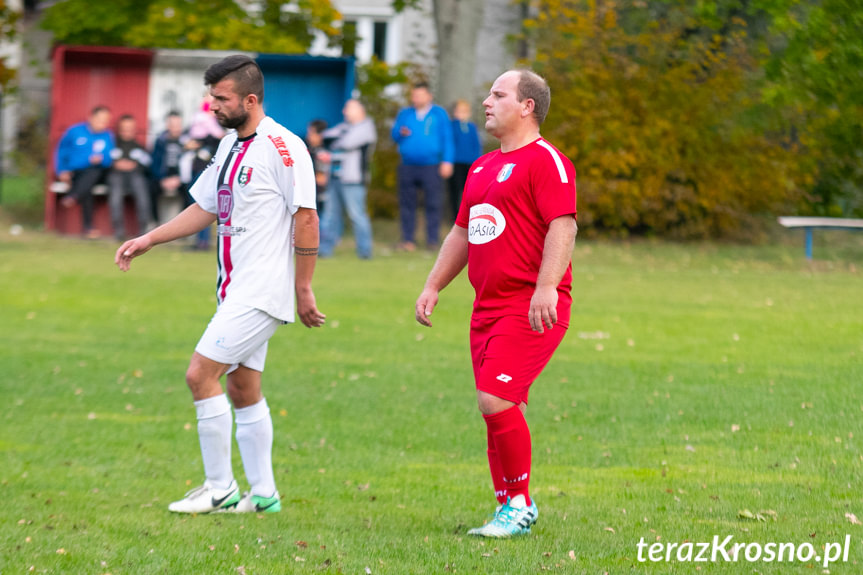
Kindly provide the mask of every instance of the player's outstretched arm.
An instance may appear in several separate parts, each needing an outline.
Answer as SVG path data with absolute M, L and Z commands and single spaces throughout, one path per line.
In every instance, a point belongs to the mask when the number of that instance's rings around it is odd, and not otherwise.
M 297 303 L 297 312 L 303 325 L 307 327 L 320 327 L 324 325 L 326 316 L 317 309 L 315 297 L 311 285 L 318 252 L 319 240 L 319 223 L 317 213 L 314 209 L 300 207 L 294 217 L 295 223 L 294 239 L 295 243 L 296 269 L 295 275 Z
M 528 317 L 532 330 L 542 334 L 545 328 L 552 329 L 557 320 L 557 307 L 558 299 L 557 288 L 570 263 L 574 247 L 577 230 L 576 219 L 571 215 L 567 215 L 556 218 L 549 223 L 549 228 L 545 239 L 542 260 L 539 271 L 535 290 L 530 303 Z
M 115 264 L 123 271 L 128 271 L 132 259 L 145 253 L 155 246 L 197 233 L 211 224 L 216 218 L 215 214 L 207 212 L 196 204 L 192 204 L 170 221 L 141 236 L 127 241 L 120 246 L 115 254 Z
M 433 327 L 430 317 L 438 301 L 438 295 L 462 270 L 467 265 L 468 255 L 468 230 L 455 224 L 442 244 L 438 257 L 427 279 L 423 290 L 416 302 L 415 309 L 415 318 L 422 326 Z

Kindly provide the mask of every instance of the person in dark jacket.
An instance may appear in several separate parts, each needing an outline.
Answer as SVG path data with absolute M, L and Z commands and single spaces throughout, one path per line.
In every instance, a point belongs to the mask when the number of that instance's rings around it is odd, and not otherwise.
M 148 229 L 151 214 L 148 173 L 151 162 L 151 157 L 144 147 L 136 139 L 137 124 L 133 115 L 125 114 L 119 118 L 116 129 L 117 133 L 116 145 L 110 154 L 113 162 L 108 174 L 109 194 L 109 205 L 113 230 L 116 239 L 123 242 L 126 238 L 124 207 L 126 195 L 131 195 L 134 199 L 138 224 L 138 233 L 145 233 Z
M 184 134 L 182 117 L 179 112 L 173 110 L 168 113 L 165 122 L 165 129 L 158 137 L 154 145 L 152 153 L 151 176 L 153 185 L 151 187 L 151 204 L 154 221 L 162 221 L 158 212 L 158 201 L 161 196 L 169 197 L 182 196 L 184 192 L 184 185 L 180 177 L 180 160 L 184 152 L 184 146 L 189 136 Z

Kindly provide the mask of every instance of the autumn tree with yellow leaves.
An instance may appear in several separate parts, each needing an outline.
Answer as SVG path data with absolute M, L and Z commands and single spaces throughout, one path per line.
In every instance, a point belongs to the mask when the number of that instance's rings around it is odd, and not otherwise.
M 752 229 L 768 215 L 796 209 L 808 176 L 799 159 L 799 146 L 783 135 L 773 135 L 755 115 L 759 106 L 758 67 L 744 19 L 733 19 L 721 34 L 699 25 L 691 13 L 671 7 L 657 19 L 652 18 L 645 3 L 634 2 L 624 7 L 610 0 L 545 0 L 535 3 L 535 17 L 526 22 L 526 33 L 535 46 L 534 68 L 549 80 L 554 104 L 542 132 L 574 161 L 578 171 L 579 219 L 583 229 L 625 235 L 633 233 L 683 238 L 738 236 Z

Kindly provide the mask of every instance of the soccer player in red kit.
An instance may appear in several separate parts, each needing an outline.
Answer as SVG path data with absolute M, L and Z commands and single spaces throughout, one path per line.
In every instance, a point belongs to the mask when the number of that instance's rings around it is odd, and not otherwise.
M 550 104 L 550 91 L 544 79 L 529 70 L 511 70 L 496 79 L 484 103 L 487 131 L 501 142 L 500 149 L 480 157 L 471 167 L 457 219 L 443 244 L 414 310 L 419 323 L 431 328 L 430 318 L 440 292 L 466 267 L 476 294 L 470 327 L 470 343 L 478 403 L 487 427 L 488 459 L 498 507 L 493 521 L 467 532 L 472 535 L 503 538 L 529 533 L 539 514 L 529 492 L 531 465 L 531 436 L 524 416 L 530 387 L 560 343 L 569 324 L 571 304 L 571 257 L 577 232 L 575 170 L 569 160 L 539 134 Z

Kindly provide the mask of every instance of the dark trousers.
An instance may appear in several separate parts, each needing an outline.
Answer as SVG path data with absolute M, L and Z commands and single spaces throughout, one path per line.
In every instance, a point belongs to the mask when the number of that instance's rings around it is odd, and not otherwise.
M 92 188 L 101 181 L 106 169 L 94 166 L 73 172 L 71 186 L 69 193 L 70 197 L 74 198 L 81 207 L 83 228 L 84 234 L 93 229 L 93 220 L 94 204 Z
M 111 170 L 108 175 L 109 191 L 109 205 L 113 230 L 115 235 L 118 239 L 125 238 L 126 234 L 125 226 L 124 199 L 126 195 L 132 195 L 135 202 L 138 225 L 138 234 L 144 234 L 147 230 L 151 215 L 149 183 L 145 175 L 138 170 L 128 171 Z
M 466 181 L 471 164 L 461 163 L 455 163 L 453 166 L 453 173 L 450 179 L 448 180 L 449 198 L 450 207 L 452 215 L 452 221 L 454 222 L 458 214 Z
M 422 188 L 424 195 L 425 214 L 427 227 L 427 245 L 437 245 L 439 240 L 440 218 L 441 214 L 442 184 L 438 165 L 421 166 L 400 164 L 398 170 L 399 203 L 402 241 L 407 242 L 414 242 L 416 223 L 416 212 L 418 201 L 418 189 Z

